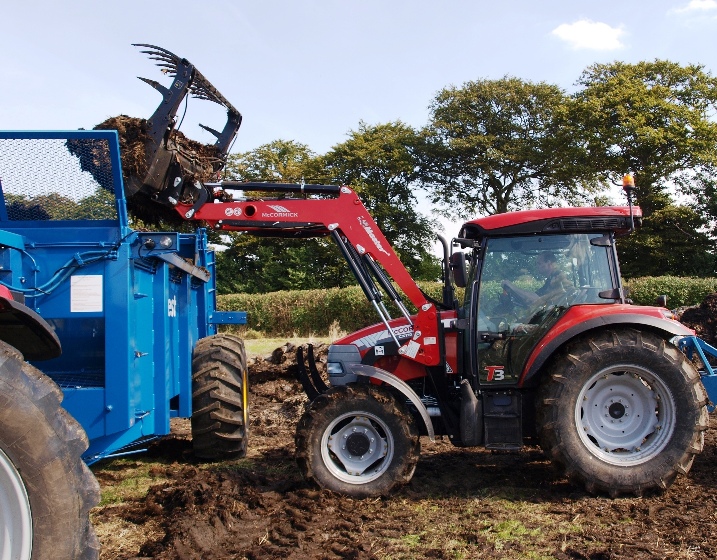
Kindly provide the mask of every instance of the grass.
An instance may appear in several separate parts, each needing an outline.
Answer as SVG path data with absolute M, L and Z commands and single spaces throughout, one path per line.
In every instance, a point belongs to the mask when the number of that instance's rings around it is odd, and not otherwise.
M 433 498 L 413 502 L 404 500 L 388 502 L 385 506 L 388 511 L 395 510 L 397 515 L 405 515 L 410 512 L 412 530 L 402 536 L 388 539 L 388 551 L 383 560 L 404 560 L 429 556 L 441 549 L 444 558 L 460 560 L 469 558 L 502 556 L 516 559 L 535 560 L 554 560 L 555 543 L 581 534 L 583 528 L 577 523 L 566 525 L 559 515 L 552 513 L 550 504 L 526 502 L 517 497 L 515 501 L 489 495 L 471 500 L 461 500 L 462 506 L 457 507 L 456 500 Z M 458 518 L 454 513 L 458 511 L 462 512 Z
M 150 462 L 116 459 L 111 464 L 112 470 L 122 474 L 117 484 L 103 485 L 99 506 L 122 503 L 130 500 L 143 498 L 147 493 L 150 487 L 168 480 L 159 474 L 161 470 L 156 469 L 156 465 Z M 114 479 L 113 472 L 98 467 L 94 473 L 102 480 L 103 476 Z
M 323 334 L 313 334 L 303 337 L 295 335 L 291 337 L 274 338 L 266 337 L 260 332 L 255 330 L 243 328 L 238 329 L 234 334 L 242 338 L 244 342 L 247 358 L 259 356 L 264 357 L 269 355 L 276 349 L 289 342 L 295 345 L 310 343 L 315 345 L 320 343 L 329 344 L 334 341 L 347 335 L 347 332 L 341 330 L 337 322 L 334 322 L 329 328 L 327 333 Z
M 260 356 L 265 357 L 269 355 L 276 349 L 289 342 L 295 345 L 307 343 L 315 344 L 324 343 L 328 344 L 332 342 L 333 338 L 326 336 L 317 336 L 313 337 L 296 337 L 244 339 L 246 354 L 248 358 Z

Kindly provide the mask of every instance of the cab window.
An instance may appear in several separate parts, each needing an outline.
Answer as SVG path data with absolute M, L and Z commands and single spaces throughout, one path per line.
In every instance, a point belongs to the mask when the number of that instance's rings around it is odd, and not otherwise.
M 575 304 L 605 304 L 606 300 L 599 297 L 600 292 L 612 289 L 614 284 L 609 257 L 609 247 L 593 245 L 590 241 L 602 236 L 598 234 L 576 234 L 570 235 L 534 236 L 489 239 L 486 246 L 481 273 L 478 305 L 480 330 L 499 332 L 507 330 L 519 323 L 535 322 L 541 319 L 536 314 L 545 315 L 557 306 L 563 309 Z

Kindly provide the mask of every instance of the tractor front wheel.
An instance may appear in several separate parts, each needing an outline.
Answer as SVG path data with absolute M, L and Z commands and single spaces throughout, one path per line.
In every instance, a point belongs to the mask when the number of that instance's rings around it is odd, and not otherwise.
M 542 447 L 555 463 L 562 467 L 570 478 L 585 485 L 589 493 L 606 492 L 612 496 L 627 494 L 642 495 L 645 491 L 666 489 L 679 474 L 687 474 L 695 457 L 703 448 L 705 431 L 708 427 L 707 396 L 697 372 L 678 349 L 655 334 L 628 329 L 603 331 L 575 342 L 552 363 L 540 391 L 538 418 Z
M 89 445 L 84 429 L 61 407 L 63 393 L 53 381 L 22 359 L 22 355 L 13 347 L 0 341 L 0 557 L 24 560 L 58 558 L 90 560 L 99 557 L 99 543 L 89 520 L 89 510 L 100 501 L 99 484 L 80 457 Z
M 193 410 L 191 422 L 194 454 L 199 458 L 209 460 L 217 460 L 242 457 L 246 454 L 248 434 L 248 373 L 244 345 L 242 339 L 229 334 L 219 334 L 199 340 L 194 349 L 192 365 L 192 396 Z
M 388 390 L 372 385 L 350 384 L 332 388 L 315 399 L 309 406 L 297 425 L 296 440 L 297 461 L 305 477 L 316 482 L 321 487 L 349 496 L 359 498 L 387 495 L 393 488 L 411 481 L 420 453 L 420 439 L 412 416 Z

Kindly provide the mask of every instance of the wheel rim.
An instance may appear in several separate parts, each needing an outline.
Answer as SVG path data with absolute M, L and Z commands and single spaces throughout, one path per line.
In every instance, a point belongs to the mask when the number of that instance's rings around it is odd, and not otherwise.
M 641 464 L 656 456 L 665 448 L 674 430 L 675 422 L 675 404 L 671 392 L 663 381 L 646 369 L 633 365 L 619 365 L 602 370 L 591 377 L 580 392 L 575 409 L 575 420 L 581 440 L 589 451 L 598 458 L 610 464 L 624 466 Z
M 28 496 L 22 478 L 12 462 L 2 450 L 0 451 L 0 557 L 26 560 L 31 557 L 32 541 L 32 518 Z
M 373 414 L 365 412 L 352 412 L 340 416 L 331 423 L 324 432 L 321 446 L 323 462 L 336 479 L 352 484 L 364 484 L 374 480 L 382 475 L 391 463 L 394 451 L 394 441 L 389 428 L 383 420 Z

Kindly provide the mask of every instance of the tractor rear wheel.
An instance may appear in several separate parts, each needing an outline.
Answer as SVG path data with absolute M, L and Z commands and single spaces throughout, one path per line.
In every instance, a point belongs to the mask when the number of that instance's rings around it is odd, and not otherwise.
M 642 495 L 645 491 L 666 489 L 677 476 L 688 472 L 697 453 L 701 452 L 708 423 L 707 397 L 698 373 L 678 349 L 655 334 L 628 329 L 603 331 L 575 342 L 549 366 L 550 375 L 545 378 L 539 394 L 538 420 L 542 447 L 557 465 L 561 466 L 570 478 L 583 484 L 590 493 L 605 492 L 614 497 L 623 494 Z
M 0 341 L 0 535 L 0 557 L 25 560 L 59 558 L 90 560 L 99 557 L 99 542 L 89 521 L 89 510 L 100 501 L 99 484 L 80 457 L 89 445 L 84 429 L 61 407 L 63 393 L 52 380 L 24 361 L 21 354 L 13 347 Z
M 242 457 L 246 454 L 248 434 L 248 375 L 244 345 L 242 339 L 229 334 L 220 334 L 200 339 L 194 349 L 192 365 L 192 390 L 193 410 L 191 422 L 194 454 L 200 459 L 215 460 Z
M 413 417 L 390 392 L 374 385 L 351 384 L 331 388 L 311 403 L 298 423 L 295 442 L 297 461 L 304 476 L 324 488 L 352 497 L 361 498 L 385 495 L 398 486 L 409 482 L 414 473 L 420 452 L 420 440 Z

